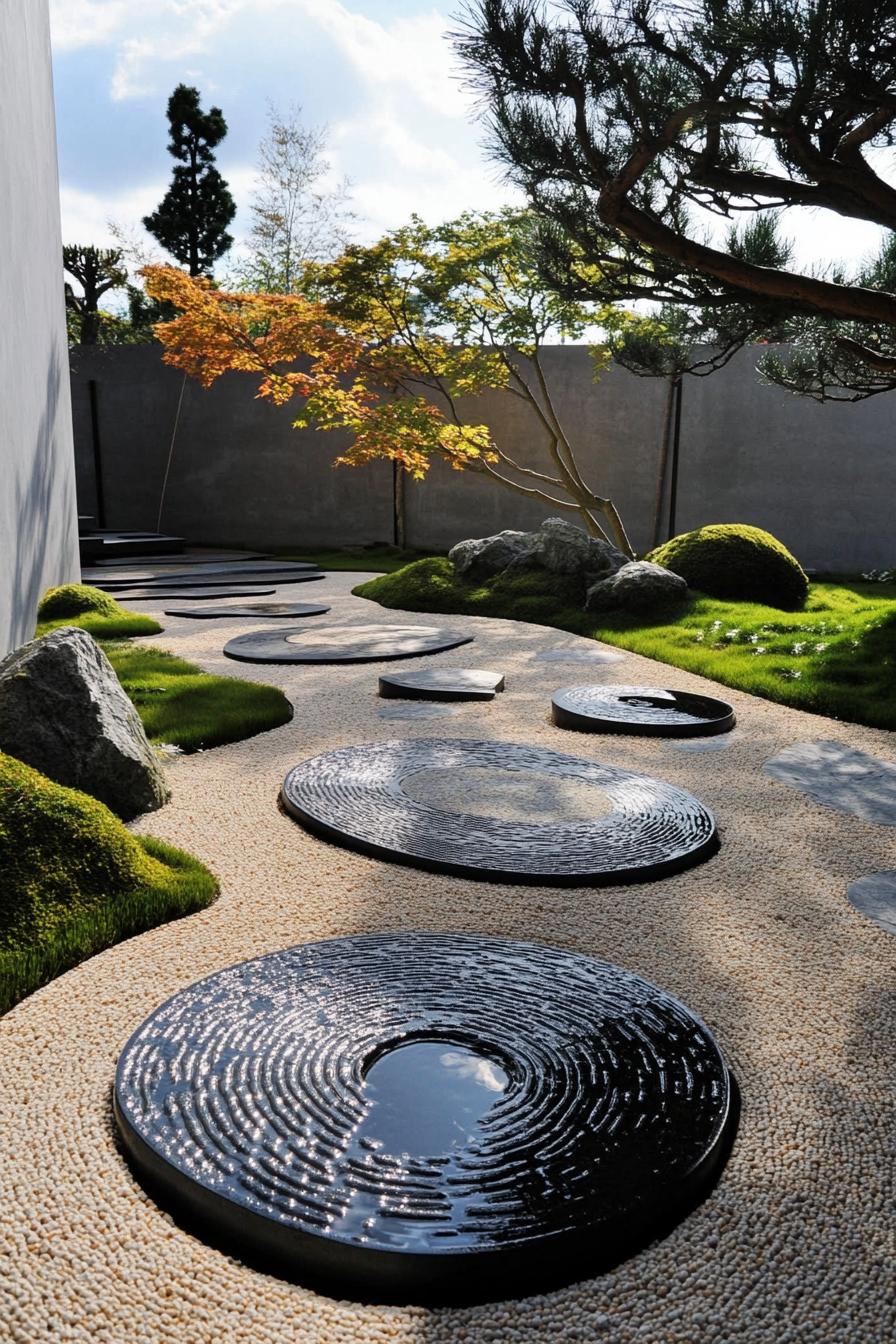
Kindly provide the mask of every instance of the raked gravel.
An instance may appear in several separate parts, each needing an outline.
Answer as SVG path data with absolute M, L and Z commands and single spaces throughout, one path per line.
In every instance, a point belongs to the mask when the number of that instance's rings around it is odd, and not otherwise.
M 460 704 L 445 722 L 382 717 L 376 666 L 235 666 L 220 650 L 246 624 L 168 619 L 157 612 L 167 629 L 153 641 L 214 671 L 279 685 L 295 704 L 293 722 L 248 741 L 168 761 L 172 803 L 134 826 L 194 852 L 219 875 L 223 894 L 212 908 L 109 949 L 34 994 L 0 1023 L 0 1340 L 108 1344 L 291 1344 L 605 1341 L 609 1344 L 828 1344 L 872 1344 L 896 1338 L 893 1242 L 895 938 L 848 903 L 846 885 L 863 875 L 893 867 L 895 830 L 826 808 L 761 772 L 764 760 L 792 743 L 825 739 L 896 761 L 895 735 L 821 719 L 743 695 L 637 656 L 577 669 L 571 679 L 675 686 L 733 701 L 739 726 L 724 750 L 682 751 L 668 740 L 573 734 L 550 724 L 550 692 L 571 680 L 569 668 L 534 656 L 548 648 L 587 649 L 587 641 L 529 624 L 455 616 L 437 622 L 475 634 L 475 643 L 438 656 L 438 666 L 487 666 L 506 672 L 507 691 L 490 704 Z M 615 961 L 681 997 L 713 1030 L 740 1082 L 744 1109 L 733 1154 L 713 1195 L 670 1235 L 610 1273 L 545 1295 L 461 1309 L 389 1308 L 332 1300 L 246 1267 L 178 1228 L 136 1184 L 116 1149 L 109 1092 L 117 1055 L 131 1032 L 160 1001 L 194 980 L 236 961 L 307 940 L 400 929 L 456 930 L 537 940 Z M 709 863 L 651 884 L 590 890 L 491 885 L 390 865 L 314 839 L 277 809 L 278 788 L 288 768 L 308 756 L 348 743 L 443 735 L 524 742 L 643 771 L 690 790 L 717 814 L 723 849 Z M 336 573 L 314 591 L 334 608 L 321 622 L 434 624 L 431 615 L 386 611 L 349 594 L 362 575 Z

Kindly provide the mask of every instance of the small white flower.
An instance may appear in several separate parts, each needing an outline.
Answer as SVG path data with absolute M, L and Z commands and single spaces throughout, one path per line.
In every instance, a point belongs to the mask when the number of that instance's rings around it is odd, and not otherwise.
M 798 641 L 793 644 L 791 651 L 792 655 L 797 656 L 801 655 L 805 648 L 805 642 L 801 641 Z
M 829 647 L 828 643 L 824 642 L 819 642 L 814 645 L 814 652 L 820 653 L 824 651 Z
M 757 646 L 753 651 L 754 656 L 759 655 L 765 654 L 767 650 L 765 646 Z
M 717 620 L 711 623 L 711 630 L 716 630 L 720 629 L 722 624 L 721 620 Z
M 749 642 L 755 646 L 758 642 L 760 636 L 756 633 L 749 635 Z
M 725 638 L 730 641 L 734 640 L 739 636 L 740 632 L 739 628 L 734 628 L 726 632 Z

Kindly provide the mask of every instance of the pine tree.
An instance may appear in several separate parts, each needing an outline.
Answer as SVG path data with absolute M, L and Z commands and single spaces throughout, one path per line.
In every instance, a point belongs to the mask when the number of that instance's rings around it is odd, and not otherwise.
M 82 293 L 78 295 L 69 283 L 65 282 L 65 300 L 67 309 L 74 317 L 73 327 L 77 333 L 77 342 L 83 344 L 96 344 L 100 337 L 102 315 L 99 308 L 100 299 L 107 291 L 125 286 L 127 274 L 122 263 L 122 252 L 117 249 L 99 249 L 94 246 L 66 245 L 63 249 L 63 268 L 81 285 Z
M 236 214 L 236 206 L 226 183 L 214 165 L 214 150 L 227 134 L 227 125 L 220 109 L 213 106 L 207 114 L 201 110 L 198 89 L 181 84 L 175 89 L 168 102 L 167 113 L 170 130 L 169 151 L 179 163 L 173 168 L 172 182 L 157 210 L 143 219 L 144 226 L 168 252 L 194 276 L 209 273 L 213 265 L 232 245 L 233 239 L 226 229 Z

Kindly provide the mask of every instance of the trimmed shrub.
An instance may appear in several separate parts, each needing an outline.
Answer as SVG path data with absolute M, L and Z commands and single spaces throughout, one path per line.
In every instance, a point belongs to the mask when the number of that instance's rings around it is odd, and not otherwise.
M 645 557 L 681 576 L 693 588 L 718 599 L 750 601 L 786 610 L 802 608 L 808 593 L 808 578 L 793 555 L 769 533 L 759 528 L 741 524 L 717 524 L 703 527 L 675 537 Z
M 56 784 L 22 762 L 0 752 L 0 871 L 4 872 L 0 900 L 0 1012 L 64 970 L 105 947 L 154 926 L 209 905 L 218 890 L 215 877 L 196 859 L 159 841 L 133 835 L 106 806 L 82 792 Z

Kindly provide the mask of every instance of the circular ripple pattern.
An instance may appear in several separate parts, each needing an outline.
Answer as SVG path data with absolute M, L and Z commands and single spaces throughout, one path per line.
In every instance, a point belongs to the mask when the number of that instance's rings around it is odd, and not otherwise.
M 552 718 L 557 726 L 579 731 L 606 732 L 664 736 L 707 736 L 731 731 L 735 723 L 734 710 L 725 702 L 709 697 L 671 690 L 636 686 L 578 685 L 557 690 L 552 697 Z
M 212 618 L 248 619 L 271 618 L 297 618 L 324 614 L 332 609 L 327 605 L 308 603 L 294 603 L 261 602 L 252 604 L 215 607 L 165 609 L 166 615 L 197 619 Z
M 181 991 L 145 1020 L 120 1055 L 114 1090 L 115 1115 L 127 1150 L 141 1175 L 212 1237 L 308 1279 L 324 1276 L 344 1295 L 359 1293 L 420 1301 L 441 1291 L 532 1292 L 556 1269 L 589 1272 L 601 1257 L 655 1236 L 698 1199 L 724 1159 L 733 1122 L 731 1080 L 709 1030 L 686 1007 L 643 979 L 605 962 L 534 944 L 471 936 L 403 934 L 347 938 L 295 947 L 228 968 Z M 385 1143 L 371 1067 L 401 1047 L 424 1042 L 444 1044 L 455 1060 L 481 1057 L 492 1081 L 499 1074 L 505 1083 L 469 1132 L 449 1144 L 441 1124 L 431 1151 L 400 1151 L 401 1122 Z M 407 1115 L 415 1148 L 428 1147 L 416 1115 Z
M 384 625 L 318 626 L 311 632 L 298 627 L 267 631 L 258 631 L 235 637 L 226 644 L 223 651 L 226 656 L 242 661 L 289 663 L 353 663 L 391 660 L 440 652 L 471 642 L 473 637 L 450 630 L 419 626 Z
M 559 885 L 603 885 L 648 880 L 692 866 L 716 852 L 718 841 L 713 815 L 689 793 L 654 779 L 568 755 L 505 742 L 422 739 L 345 747 L 305 761 L 288 772 L 281 791 L 285 808 L 309 829 L 333 841 L 383 858 L 477 879 Z M 402 782 L 420 771 L 472 769 L 537 772 L 540 776 L 595 785 L 609 795 L 613 810 L 590 821 L 520 823 L 451 811 L 414 800 L 403 791 Z

